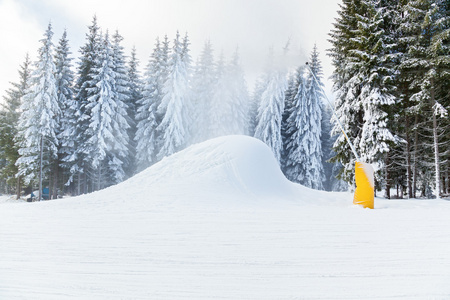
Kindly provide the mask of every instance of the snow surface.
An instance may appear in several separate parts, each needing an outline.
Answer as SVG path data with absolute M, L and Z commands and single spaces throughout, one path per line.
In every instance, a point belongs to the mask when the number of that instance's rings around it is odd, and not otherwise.
M 284 178 L 269 148 L 256 139 L 240 136 L 229 136 L 197 144 L 162 161 L 121 184 L 87 195 L 59 200 L 29 203 L 11 200 L 5 196 L 0 196 L 0 299 L 450 299 L 450 202 L 443 200 L 375 200 L 375 210 L 364 209 L 352 205 L 352 195 L 348 193 L 331 193 L 316 191 L 291 183 Z

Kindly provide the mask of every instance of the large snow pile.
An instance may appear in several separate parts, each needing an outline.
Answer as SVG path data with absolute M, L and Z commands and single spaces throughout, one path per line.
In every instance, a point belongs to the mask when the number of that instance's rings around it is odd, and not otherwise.
M 263 202 L 278 205 L 282 202 L 292 202 L 298 204 L 317 203 L 319 199 L 327 199 L 327 193 L 312 190 L 291 182 L 284 177 L 272 152 L 264 143 L 257 139 L 246 136 L 237 135 L 217 138 L 192 146 L 163 160 L 130 179 L 114 187 L 95 193 L 96 197 L 104 199 L 106 194 L 110 200 L 128 198 L 132 201 L 141 201 L 143 195 L 148 196 L 144 199 L 153 205 L 159 202 L 176 201 L 177 206 L 187 206 L 199 208 L 211 205 L 216 206 L 250 205 Z M 91 198 L 91 194 L 86 197 Z
M 37 203 L 15 202 L 4 196 L 0 197 L 0 299 L 329 299 L 450 299 L 450 202 L 433 200 L 392 201 L 376 199 L 375 211 L 352 206 L 352 195 L 348 193 L 328 193 L 311 190 L 289 182 L 282 176 L 270 151 L 264 144 L 252 138 L 235 136 L 216 139 L 193 146 L 166 159 L 117 186 L 84 196 Z

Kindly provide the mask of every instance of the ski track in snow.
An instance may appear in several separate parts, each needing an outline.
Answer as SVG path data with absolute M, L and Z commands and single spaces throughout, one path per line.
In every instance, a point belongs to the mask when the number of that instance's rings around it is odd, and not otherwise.
M 450 299 L 450 202 L 443 200 L 392 200 L 376 199 L 376 209 L 370 210 L 353 206 L 351 193 L 324 193 L 294 185 L 279 177 L 266 150 L 257 142 L 239 137 L 230 138 L 197 145 L 171 157 L 119 185 L 92 194 L 55 201 L 29 203 L 9 200 L 4 196 L 0 196 L 0 299 Z M 247 151 L 237 151 L 235 147 L 251 149 Z M 266 179 L 268 170 L 275 176 Z

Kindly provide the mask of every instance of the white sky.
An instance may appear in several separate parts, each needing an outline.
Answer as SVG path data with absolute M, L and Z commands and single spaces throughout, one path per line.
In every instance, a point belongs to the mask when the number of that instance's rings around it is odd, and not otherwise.
M 188 32 L 191 42 L 192 56 L 194 63 L 202 48 L 205 40 L 210 39 L 217 57 L 222 50 L 228 58 L 238 46 L 249 85 L 249 90 L 253 90 L 253 81 L 262 71 L 268 51 L 271 46 L 278 52 L 290 37 L 296 65 L 304 64 L 316 42 L 320 52 L 326 79 L 331 75 L 330 59 L 324 54 L 330 46 L 327 39 L 337 13 L 339 0 L 150 0 L 144 1 L 132 0 L 0 0 L 0 97 L 9 86 L 9 82 L 18 82 L 18 68 L 23 63 L 25 55 L 28 51 L 32 60 L 36 60 L 41 38 L 50 20 L 52 22 L 54 34 L 53 43 L 57 44 L 64 29 L 67 29 L 73 58 L 79 57 L 79 48 L 84 44 L 88 26 L 91 25 L 93 15 L 96 14 L 99 25 L 103 30 L 118 31 L 124 38 L 123 44 L 128 55 L 135 44 L 142 69 L 146 65 L 153 48 L 156 37 L 167 35 L 171 41 L 178 29 L 181 34 Z M 326 90 L 330 89 L 329 82 Z

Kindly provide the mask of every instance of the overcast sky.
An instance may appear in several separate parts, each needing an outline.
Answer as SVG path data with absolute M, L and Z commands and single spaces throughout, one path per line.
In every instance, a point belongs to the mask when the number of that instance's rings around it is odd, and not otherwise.
M 191 41 L 192 56 L 195 61 L 207 39 L 211 41 L 217 57 L 222 50 L 228 58 L 238 46 L 249 85 L 249 90 L 253 89 L 253 81 L 262 70 L 270 47 L 277 51 L 283 47 L 287 40 L 291 38 L 293 64 L 304 64 L 315 42 L 320 52 L 326 78 L 331 75 L 330 59 L 324 54 L 329 47 L 328 36 L 337 13 L 339 0 L 141 0 L 0 0 L 0 97 L 9 86 L 9 81 L 18 82 L 18 67 L 24 62 L 25 53 L 29 52 L 32 62 L 36 60 L 40 41 L 50 20 L 53 26 L 54 36 L 53 41 L 56 45 L 64 29 L 67 29 L 73 59 L 78 57 L 80 47 L 85 43 L 85 35 L 95 13 L 100 27 L 111 32 L 117 29 L 124 38 L 123 44 L 128 55 L 135 44 L 142 69 L 146 65 L 153 48 L 156 37 L 167 35 L 171 41 L 178 29 L 183 34 L 187 32 Z

